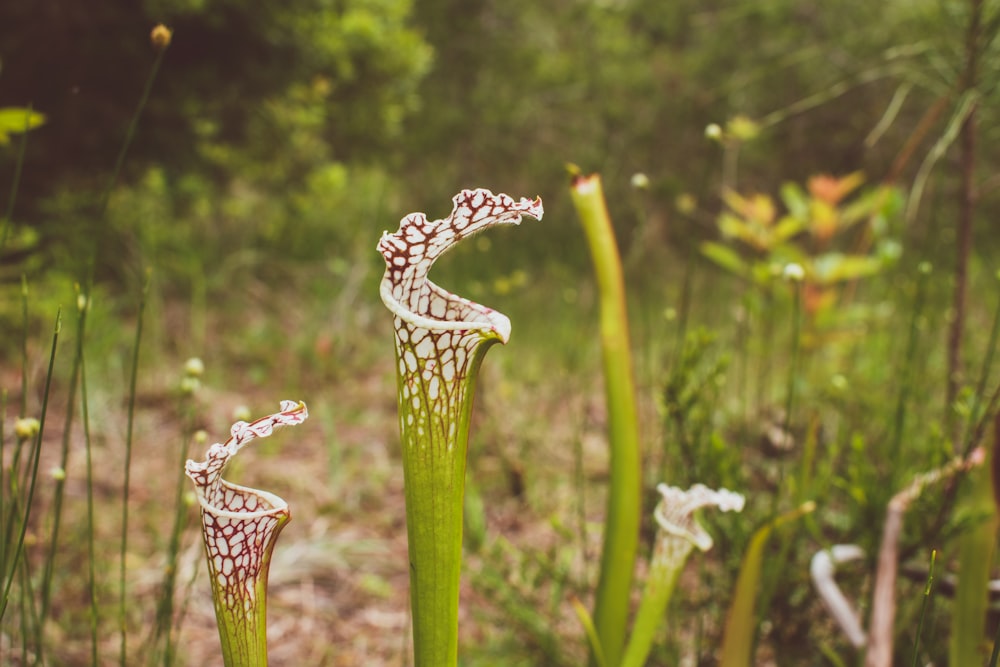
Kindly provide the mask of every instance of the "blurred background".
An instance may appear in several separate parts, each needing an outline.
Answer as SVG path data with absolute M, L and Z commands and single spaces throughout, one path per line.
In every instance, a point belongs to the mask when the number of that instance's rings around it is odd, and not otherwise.
M 873 562 L 889 492 L 964 447 L 955 435 L 980 415 L 996 290 L 998 3 L 988 0 L 943 1 L 675 0 L 300 0 L 287 4 L 241 0 L 11 1 L 0 3 L 0 107 L 31 108 L 46 120 L 28 133 L 0 126 L 0 193 L 17 192 L 0 251 L 0 383 L 10 392 L 8 411 L 37 413 L 56 308 L 68 319 L 95 256 L 87 372 L 106 500 L 112 505 L 121 484 L 126 384 L 141 294 L 147 279 L 138 394 L 133 581 L 136 637 L 154 613 L 144 601 L 164 568 L 159 515 L 178 460 L 202 455 L 189 436 L 198 428 L 223 439 L 234 414 L 272 412 L 281 398 L 304 399 L 312 421 L 259 447 L 273 466 L 244 463 L 240 481 L 273 489 L 291 502 L 294 518 L 277 550 L 272 631 L 275 664 L 408 665 L 405 548 L 390 323 L 376 293 L 383 266 L 374 244 L 412 210 L 443 218 L 456 191 L 477 187 L 545 200 L 545 220 L 475 238 L 444 259 L 434 273 L 439 283 L 511 315 L 514 339 L 484 364 L 470 458 L 469 586 L 462 594 L 467 665 L 578 665 L 587 648 L 568 602 L 570 592 L 588 600 L 600 538 L 606 459 L 595 298 L 589 257 L 568 196 L 567 163 L 602 175 L 629 284 L 650 496 L 656 482 L 717 484 L 760 496 L 755 514 L 713 519 L 718 546 L 683 608 L 691 622 L 666 630 L 652 664 L 711 664 L 742 548 L 778 498 L 802 500 L 806 491 L 783 486 L 809 441 L 817 519 L 798 539 L 810 549 L 840 541 L 860 541 Z M 809 591 L 806 555 L 784 546 L 797 574 L 787 581 L 776 567 L 758 632 L 759 664 L 838 664 L 828 655 L 854 655 Z M 217 647 L 207 589 L 193 573 L 177 595 L 188 602 L 176 625 L 188 648 L 177 664 L 211 664 Z M 85 664 L 84 635 L 71 621 L 82 613 L 79 585 L 57 573 L 59 645 L 51 664 Z M 156 57 L 148 32 L 161 21 L 174 31 L 105 211 L 101 201 Z M 52 396 L 55 424 L 65 416 L 73 333 L 65 328 Z M 925 519 L 908 538 L 911 558 L 946 543 L 948 522 Z M 80 436 L 71 416 L 68 490 L 80 492 Z M 201 357 L 207 370 L 195 389 L 180 387 L 185 359 Z M 185 573 L 194 572 L 201 557 L 192 525 L 186 534 Z M 805 268 L 801 286 L 785 280 L 789 263 Z M 68 560 L 84 548 L 72 535 L 61 543 Z M 27 320 L 22 314 L 22 276 L 30 290 Z M 869 591 L 871 573 L 855 573 L 858 590 Z M 931 658 L 945 651 L 941 639 L 925 648 Z M 38 540 L 45 540 L 46 514 L 38 512 Z M 26 375 L 27 404 L 14 400 Z M 121 529 L 109 510 L 107 535 Z M 59 462 L 53 446 L 42 464 Z

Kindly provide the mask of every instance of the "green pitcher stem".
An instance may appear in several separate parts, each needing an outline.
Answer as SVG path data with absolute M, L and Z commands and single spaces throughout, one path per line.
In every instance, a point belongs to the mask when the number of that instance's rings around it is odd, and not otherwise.
M 634 387 L 623 274 L 614 232 L 605 202 L 600 176 L 575 176 L 572 182 L 571 196 L 584 230 L 593 260 L 600 298 L 600 330 L 609 425 L 610 473 L 604 541 L 593 618 L 608 667 L 618 667 L 624 646 L 633 574 L 638 547 L 641 504 L 641 466 L 636 401 Z
M 402 435 L 407 527 L 410 563 L 411 606 L 413 618 L 415 664 L 419 666 L 457 665 L 459 587 L 462 556 L 463 517 L 465 473 L 470 418 L 475 380 L 486 350 L 501 339 L 476 333 L 471 345 L 467 370 L 450 386 L 440 383 L 440 375 L 425 381 L 421 373 L 406 373 L 399 376 L 399 408 Z M 436 347 L 447 334 L 427 333 Z M 413 345 L 399 348 L 400 359 L 413 353 Z
M 461 239 L 494 224 L 518 224 L 523 213 L 539 219 L 543 213 L 540 200 L 515 199 L 483 190 L 466 190 L 455 196 L 452 214 L 444 220 L 429 221 L 420 212 L 404 217 L 396 234 L 385 233 L 377 247 L 388 264 L 380 289 L 383 301 L 393 314 L 397 357 L 398 403 L 403 455 L 415 662 L 415 667 L 452 667 L 457 665 L 459 587 L 461 567 L 465 471 L 470 418 L 476 377 L 487 349 L 497 342 L 506 343 L 511 323 L 503 314 L 449 293 L 426 278 L 434 261 Z
M 194 483 L 201 509 L 203 536 L 225 667 L 264 667 L 268 664 L 266 629 L 266 598 L 269 568 L 277 537 L 290 518 L 287 502 L 274 494 L 233 484 L 221 478 L 222 472 L 233 456 L 245 445 L 256 438 L 269 436 L 276 427 L 299 424 L 308 417 L 305 403 L 282 401 L 281 411 L 250 423 L 238 422 L 231 428 L 231 437 L 224 443 L 210 446 L 204 462 L 187 461 L 186 472 Z

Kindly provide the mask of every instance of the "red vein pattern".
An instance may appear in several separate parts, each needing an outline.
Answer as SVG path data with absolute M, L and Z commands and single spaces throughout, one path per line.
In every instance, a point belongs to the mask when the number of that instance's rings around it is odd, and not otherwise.
M 404 432 L 413 427 L 416 438 L 426 441 L 427 428 L 438 428 L 446 443 L 454 440 L 455 419 L 446 419 L 447 407 L 461 404 L 464 399 L 461 389 L 475 348 L 487 337 L 495 336 L 505 343 L 509 336 L 511 324 L 505 315 L 442 289 L 427 278 L 434 261 L 459 241 L 488 227 L 501 224 L 519 224 L 523 214 L 540 220 L 544 212 L 541 200 L 515 199 L 507 195 L 478 190 L 464 190 L 454 197 L 452 213 L 446 219 L 429 221 L 423 213 L 412 213 L 401 220 L 399 230 L 392 234 L 384 233 L 377 247 L 388 265 L 380 287 L 382 300 L 394 315 L 399 376 L 401 380 L 400 406 L 409 405 L 400 415 Z M 420 413 L 435 413 L 437 424 L 417 423 Z
M 517 199 L 480 189 L 463 191 L 453 198 L 453 210 L 447 218 L 430 222 L 422 212 L 404 217 L 396 233 L 384 233 L 378 245 L 387 267 L 380 286 L 381 298 L 394 316 L 400 426 L 403 454 L 415 661 L 415 667 L 443 667 L 457 664 L 457 629 L 465 465 L 473 384 L 485 351 L 495 342 L 507 342 L 511 324 L 505 315 L 442 289 L 427 278 L 434 261 L 460 240 L 496 224 L 518 224 L 524 214 L 540 220 L 543 213 L 541 200 Z
M 221 476 L 227 464 L 240 449 L 256 438 L 268 437 L 278 427 L 302 423 L 308 416 L 306 405 L 300 402 L 283 401 L 279 412 L 249 423 L 240 421 L 232 425 L 230 437 L 225 443 L 212 444 L 204 462 L 186 461 L 186 473 L 194 482 L 201 509 L 204 542 L 223 647 L 228 656 L 232 652 L 245 658 L 266 652 L 264 633 L 264 612 L 268 564 L 277 536 L 290 517 L 287 502 L 274 494 L 229 483 Z

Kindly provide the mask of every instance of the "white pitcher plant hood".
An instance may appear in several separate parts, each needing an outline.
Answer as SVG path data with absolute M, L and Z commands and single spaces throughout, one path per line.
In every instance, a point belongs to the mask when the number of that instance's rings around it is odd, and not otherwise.
M 724 489 L 713 490 L 701 484 L 695 484 L 687 491 L 660 483 L 657 488 L 661 498 L 653 513 L 659 529 L 658 542 L 680 538 L 702 551 L 708 551 L 713 545 L 712 538 L 697 521 L 694 515 L 696 511 L 705 507 L 716 507 L 722 511 L 742 511 L 745 503 L 744 496 Z
M 474 383 L 485 352 L 493 343 L 508 341 L 511 325 L 506 315 L 446 291 L 429 280 L 428 275 L 433 263 L 460 240 L 494 225 L 520 223 L 523 214 L 540 220 L 544 211 L 540 200 L 519 199 L 477 188 L 456 194 L 450 216 L 430 222 L 423 213 L 412 213 L 401 220 L 398 231 L 384 234 L 377 246 L 387 265 L 380 287 L 381 298 L 394 317 L 395 343 L 397 358 L 397 393 L 403 454 L 415 657 L 415 667 L 447 667 L 457 664 L 457 619 L 466 453 Z
M 201 510 L 202 527 L 213 597 L 226 666 L 262 666 L 267 664 L 266 641 L 266 587 L 271 556 L 278 534 L 290 518 L 287 502 L 268 492 L 237 485 L 222 479 L 223 470 L 235 454 L 252 440 L 269 436 L 278 427 L 302 423 L 309 415 L 303 402 L 283 401 L 278 412 L 249 423 L 240 421 L 233 424 L 228 441 L 210 446 L 204 462 L 186 461 L 186 473 L 194 483 Z

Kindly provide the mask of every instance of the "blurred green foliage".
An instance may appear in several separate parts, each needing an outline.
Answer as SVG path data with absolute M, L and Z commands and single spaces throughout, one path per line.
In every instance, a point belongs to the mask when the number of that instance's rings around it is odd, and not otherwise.
M 208 200 L 215 216 L 243 216 L 243 234 L 288 240 L 288 229 L 296 229 L 300 239 L 275 249 L 309 255 L 330 248 L 302 237 L 351 234 L 355 213 L 344 199 L 355 179 L 381 179 L 384 190 L 416 209 L 434 209 L 460 187 L 485 184 L 497 190 L 549 194 L 550 208 L 559 217 L 569 209 L 561 190 L 565 160 L 604 173 L 611 202 L 629 202 L 628 181 L 633 172 L 649 174 L 646 212 L 667 219 L 672 237 L 708 234 L 704 226 L 671 211 L 677 196 L 692 196 L 709 209 L 718 207 L 716 183 L 733 186 L 717 143 L 705 140 L 704 127 L 718 122 L 738 144 L 739 166 L 739 187 L 763 191 L 797 173 L 866 171 L 876 182 L 887 174 L 927 108 L 956 81 L 962 67 L 953 47 L 963 39 L 964 3 L 851 3 L 849 8 L 786 0 L 708 5 L 688 0 L 665 5 L 644 0 L 531 2 L 432 0 L 309 0 L 285 6 L 238 1 L 150 0 L 82 10 L 64 0 L 41 0 L 0 7 L 0 105 L 32 106 L 51 118 L 29 141 L 18 218 L 41 231 L 43 251 L 70 254 L 67 227 L 91 229 L 84 197 L 107 172 L 152 57 L 147 31 L 158 20 L 174 28 L 174 39 L 131 154 L 125 180 L 138 193 L 150 178 L 159 179 L 175 226 L 205 217 Z M 900 166 L 903 176 L 913 173 L 935 132 L 916 138 L 917 157 Z M 552 261 L 553 225 L 529 252 Z M 0 152 L 0 182 L 7 182 L 14 159 Z M 562 259 L 583 270 L 582 245 Z M 628 215 L 614 215 L 623 229 L 637 224 Z M 389 221 L 406 211 L 388 201 Z M 504 256 L 510 248 L 501 238 L 495 253 Z M 335 208 L 345 214 L 318 219 Z

